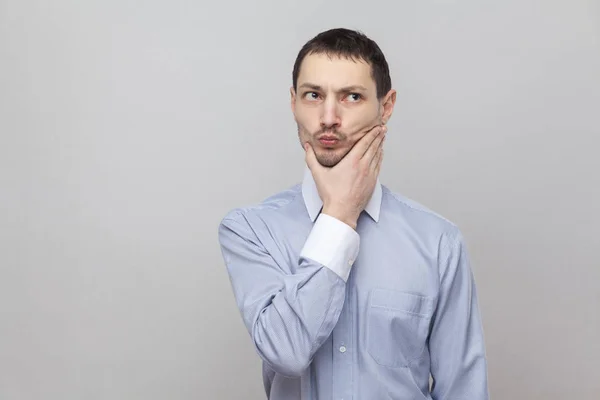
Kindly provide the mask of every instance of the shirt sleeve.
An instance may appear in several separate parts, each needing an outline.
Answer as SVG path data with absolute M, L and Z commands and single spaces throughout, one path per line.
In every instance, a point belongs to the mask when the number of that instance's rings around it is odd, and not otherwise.
M 226 216 L 219 226 L 219 239 L 222 253 L 239 310 L 259 356 L 276 372 L 289 377 L 300 376 L 310 364 L 316 352 L 330 335 L 338 320 L 345 300 L 346 282 L 340 275 L 347 276 L 348 260 L 356 256 L 356 237 L 326 217 L 320 217 L 313 227 L 295 265 L 285 265 L 279 256 L 276 261 L 265 247 L 245 216 L 240 213 Z
M 358 233 L 351 227 L 343 222 L 322 212 L 317 219 L 309 236 L 301 252 L 301 256 L 314 260 L 335 272 L 339 276 L 346 282 L 349 276 L 351 268 L 357 256 L 359 248 L 360 241 Z
M 445 235 L 442 239 L 440 254 L 440 290 L 437 308 L 433 318 L 430 340 L 431 374 L 433 379 L 432 396 L 433 400 L 462 400 L 467 399 L 488 400 L 487 365 L 482 324 L 478 304 L 476 286 L 462 235 L 457 231 L 451 236 Z

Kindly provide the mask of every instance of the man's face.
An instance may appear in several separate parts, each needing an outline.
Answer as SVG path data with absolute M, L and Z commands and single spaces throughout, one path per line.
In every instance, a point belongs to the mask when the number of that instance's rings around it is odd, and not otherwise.
M 302 63 L 297 81 L 297 90 L 291 89 L 292 110 L 298 127 L 298 133 L 301 144 L 308 142 L 312 145 L 319 163 L 326 167 L 335 166 L 370 129 L 386 122 L 383 103 L 378 100 L 376 94 L 376 85 L 371 75 L 371 67 L 366 62 L 321 54 L 312 54 L 305 57 Z

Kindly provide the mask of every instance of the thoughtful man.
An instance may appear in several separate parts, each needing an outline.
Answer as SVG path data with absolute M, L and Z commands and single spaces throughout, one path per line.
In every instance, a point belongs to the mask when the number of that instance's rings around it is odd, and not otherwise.
M 301 48 L 293 69 L 291 106 L 306 155 L 306 168 L 303 182 L 272 196 L 255 206 L 231 210 L 222 220 L 218 230 L 221 249 L 239 310 L 263 364 L 263 377 L 267 398 L 274 400 L 307 399 L 366 400 L 395 399 L 488 400 L 485 348 L 476 290 L 462 234 L 453 223 L 381 184 L 378 177 L 382 161 L 386 124 L 392 114 L 397 94 L 391 87 L 388 64 L 378 45 L 362 33 L 345 29 L 332 29 L 316 36 Z

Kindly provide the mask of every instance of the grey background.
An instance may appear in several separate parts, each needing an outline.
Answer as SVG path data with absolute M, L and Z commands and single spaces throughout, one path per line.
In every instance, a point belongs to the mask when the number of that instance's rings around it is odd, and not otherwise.
M 0 1 L 0 399 L 264 399 L 258 359 L 236 309 L 217 241 L 217 222 L 231 207 L 252 204 L 301 180 L 304 161 L 288 102 L 292 65 L 299 47 L 317 32 L 337 25 L 361 29 L 378 42 L 388 57 L 398 98 L 388 137 L 381 180 L 391 188 L 422 203 L 457 223 L 467 237 L 479 290 L 487 344 L 491 394 L 494 399 L 596 399 L 600 388 L 600 259 L 600 161 L 598 155 L 600 127 L 600 4 L 596 1 L 299 1 L 225 2 L 183 1 Z

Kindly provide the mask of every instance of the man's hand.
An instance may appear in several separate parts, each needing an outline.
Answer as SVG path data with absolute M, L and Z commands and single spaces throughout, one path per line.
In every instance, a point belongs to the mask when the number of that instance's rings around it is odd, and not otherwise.
M 372 129 L 356 143 L 349 153 L 336 165 L 330 168 L 324 167 L 317 161 L 314 151 L 309 143 L 305 144 L 306 154 L 306 162 L 315 180 L 318 191 L 323 203 L 323 213 L 336 218 L 356 229 L 358 218 L 371 197 L 377 181 L 383 157 L 383 141 L 387 127 L 378 125 Z

